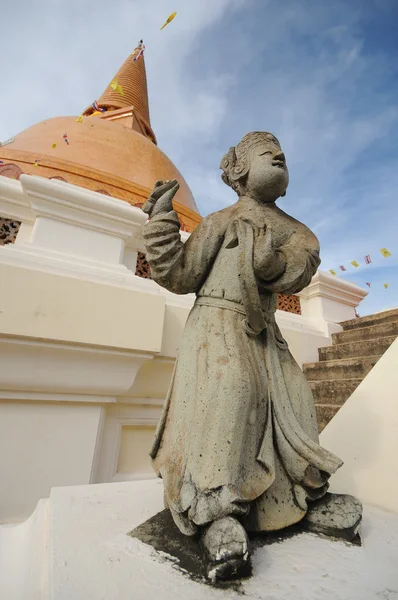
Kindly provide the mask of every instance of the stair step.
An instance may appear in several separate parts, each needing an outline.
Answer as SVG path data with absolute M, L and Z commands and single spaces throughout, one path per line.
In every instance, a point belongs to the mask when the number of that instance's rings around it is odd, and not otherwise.
M 318 428 L 319 434 L 326 426 L 336 414 L 340 408 L 340 406 L 326 405 L 316 405 L 316 412 L 317 416 Z
M 398 309 L 393 309 L 354 319 L 340 323 L 344 330 L 356 329 L 368 326 L 384 323 L 397 322 L 398 320 Z
M 308 383 L 313 394 L 315 403 L 320 404 L 337 405 L 341 406 L 349 397 L 362 381 L 362 378 L 350 378 L 346 379 L 326 380 L 311 381 Z
M 378 361 L 381 355 L 356 358 L 351 358 L 335 360 L 329 360 L 320 362 L 303 364 L 303 369 L 308 381 L 355 378 L 364 378 Z
M 376 355 L 382 355 L 390 346 L 396 338 L 396 336 L 390 336 L 388 337 L 377 338 L 346 343 L 327 347 L 319 348 L 319 360 L 321 361 L 362 357 Z
M 368 326 L 344 331 L 332 334 L 332 339 L 333 345 L 341 344 L 383 337 L 398 336 L 398 320 L 391 322 Z

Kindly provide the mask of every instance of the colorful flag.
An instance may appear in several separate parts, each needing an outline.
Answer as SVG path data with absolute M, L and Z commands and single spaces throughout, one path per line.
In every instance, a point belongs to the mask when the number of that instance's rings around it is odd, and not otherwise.
M 165 23 L 164 23 L 160 29 L 161 30 L 165 28 L 175 17 L 177 13 L 178 12 L 173 12 L 167 19 Z
M 386 248 L 382 248 L 381 250 L 380 248 L 380 251 L 384 258 L 386 258 L 390 256 L 391 256 L 391 254 Z
M 113 91 L 122 95 L 124 95 L 123 87 L 119 84 L 118 84 L 116 80 L 115 80 L 111 82 L 110 87 Z
M 133 62 L 139 61 L 143 56 L 144 54 L 145 49 L 145 45 L 143 44 L 143 40 L 140 40 L 140 41 L 138 45 L 135 49 L 133 53 L 133 59 L 132 57 Z
M 334 270 L 329 270 L 330 273 L 334 276 L 338 275 L 337 274 Z
M 344 265 L 340 265 L 340 267 L 339 267 L 341 271 L 346 271 L 347 270 Z
M 353 260 L 352 262 L 351 260 L 351 264 L 356 268 L 360 267 L 359 266 L 359 263 L 357 261 Z
M 371 283 L 367 282 L 366 281 L 366 285 L 370 288 L 371 287 Z
M 66 132 L 63 136 L 63 138 L 67 145 L 69 145 L 69 142 L 67 138 L 68 138 L 68 137 Z
M 97 101 L 94 101 L 91 106 L 95 111 L 100 112 L 105 112 L 105 109 L 98 106 L 98 105 Z
M 372 263 L 372 261 L 370 255 L 366 255 L 364 258 L 365 263 L 368 264 Z
M 388 283 L 384 283 L 384 288 L 386 288 L 386 290 L 389 286 L 389 284 Z

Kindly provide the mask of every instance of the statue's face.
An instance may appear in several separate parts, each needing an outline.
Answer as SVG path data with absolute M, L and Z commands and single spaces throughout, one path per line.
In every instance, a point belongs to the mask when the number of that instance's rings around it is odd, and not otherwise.
M 273 136 L 269 133 L 269 140 L 255 146 L 251 149 L 249 158 L 250 164 L 249 171 L 244 183 L 245 193 L 260 200 L 271 202 L 274 201 L 285 193 L 289 182 L 289 175 L 284 154 Z

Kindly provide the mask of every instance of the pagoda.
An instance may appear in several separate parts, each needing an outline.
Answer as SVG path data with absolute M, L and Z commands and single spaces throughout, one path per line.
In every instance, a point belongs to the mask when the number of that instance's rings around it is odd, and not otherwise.
M 181 230 L 192 231 L 201 220 L 191 191 L 181 174 L 169 158 L 158 147 L 156 137 L 151 125 L 144 55 L 135 61 L 136 51 L 127 58 L 101 96 L 80 115 L 55 117 L 36 124 L 16 135 L 12 141 L 0 147 L 0 175 L 18 179 L 22 173 L 61 180 L 129 202 L 133 206 L 142 206 L 157 180 L 178 179 L 180 187 L 175 199 L 174 206 L 180 218 Z

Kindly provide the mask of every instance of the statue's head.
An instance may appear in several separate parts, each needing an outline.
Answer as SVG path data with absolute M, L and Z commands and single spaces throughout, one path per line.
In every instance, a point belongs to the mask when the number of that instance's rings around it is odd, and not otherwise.
M 285 156 L 276 137 L 269 132 L 253 132 L 244 136 L 242 140 L 223 157 L 220 167 L 223 171 L 221 176 L 223 181 L 235 190 L 239 196 L 247 195 L 263 202 L 273 202 L 278 198 L 285 195 L 289 180 L 289 176 Z

